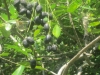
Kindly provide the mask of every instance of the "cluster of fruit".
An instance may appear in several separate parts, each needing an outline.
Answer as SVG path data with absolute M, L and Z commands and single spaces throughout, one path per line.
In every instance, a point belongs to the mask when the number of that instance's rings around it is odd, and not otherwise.
M 29 47 L 29 46 L 34 44 L 34 39 L 32 37 L 28 37 L 23 40 L 23 45 L 25 48 Z
M 48 20 L 52 20 L 53 19 L 53 15 L 51 13 L 45 12 L 43 10 L 41 5 L 37 2 L 33 2 L 29 3 L 25 0 L 14 0 L 14 5 L 16 9 L 17 10 L 19 15 L 26 15 L 26 17 L 30 20 L 31 17 L 31 21 L 29 21 L 30 26 L 30 30 L 34 29 L 33 28 L 34 23 L 36 25 L 42 25 L 44 30 L 46 31 L 46 36 L 44 41 L 45 43 L 46 44 L 50 46 L 46 46 L 46 50 L 50 52 L 51 51 L 56 51 L 57 49 L 57 45 L 53 44 L 54 45 L 49 45 L 49 44 L 52 40 L 52 36 L 49 34 L 50 26 L 48 22 Z M 24 42 L 22 42 L 24 47 L 27 48 L 31 45 L 35 44 L 34 43 L 34 39 L 31 37 L 27 37 L 22 41 Z M 31 68 L 35 68 L 36 64 L 36 60 L 32 59 L 30 62 Z M 35 10 L 38 15 L 34 17 L 32 17 L 33 12 L 34 8 Z

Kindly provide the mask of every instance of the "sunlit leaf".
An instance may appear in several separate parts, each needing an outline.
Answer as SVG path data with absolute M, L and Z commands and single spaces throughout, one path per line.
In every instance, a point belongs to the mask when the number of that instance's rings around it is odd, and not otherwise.
M 70 4 L 69 5 L 67 11 L 69 12 L 73 12 L 81 5 L 82 1 L 83 0 L 72 0 L 74 1 Z
M 58 38 L 59 37 L 61 33 L 61 29 L 60 26 L 56 25 L 55 25 L 52 32 L 55 37 Z
M 35 36 L 39 35 L 41 30 L 40 29 L 36 29 L 38 30 L 35 30 L 34 35 Z
M 12 75 L 22 75 L 23 72 L 25 68 L 26 67 L 22 65 L 20 66 L 14 71 Z

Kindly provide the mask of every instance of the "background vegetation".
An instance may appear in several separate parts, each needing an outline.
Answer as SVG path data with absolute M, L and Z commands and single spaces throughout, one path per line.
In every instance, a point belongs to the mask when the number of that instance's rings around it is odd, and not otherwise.
M 100 73 L 100 48 L 99 44 L 100 36 L 99 37 L 100 31 L 100 2 L 99 0 L 0 0 L 0 75 L 99 75 Z M 36 17 L 38 16 L 42 13 L 40 12 L 47 12 L 47 16 L 45 18 L 39 19 L 37 22 Z M 33 4 L 37 2 L 41 7 L 36 7 L 34 6 L 31 10 L 29 6 L 29 10 L 28 8 L 28 4 Z M 17 10 L 18 5 L 16 4 L 18 1 L 22 2 L 21 7 Z M 33 43 L 29 44 L 28 44 L 26 40 L 29 37 L 31 37 L 31 41 L 29 40 L 29 41 Z M 47 24 L 49 25 L 45 25 L 45 23 Z M 32 61 L 33 59 L 35 63 Z M 25 10 L 23 8 L 24 6 Z

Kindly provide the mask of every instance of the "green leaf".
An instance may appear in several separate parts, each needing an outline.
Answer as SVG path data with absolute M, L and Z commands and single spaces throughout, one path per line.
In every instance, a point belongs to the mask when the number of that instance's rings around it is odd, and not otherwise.
M 67 10 L 67 11 L 72 13 L 73 12 L 81 5 L 82 1 L 80 0 L 73 0 L 73 1 L 69 6 Z
M 6 27 L 5 26 L 1 26 L 0 29 L 0 30 L 2 33 L 4 37 L 9 37 L 10 35 L 10 31 L 8 27 L 7 29 L 9 30 L 6 30 Z
M 59 37 L 61 33 L 61 29 L 60 26 L 56 25 L 55 25 L 52 32 L 55 37 L 58 38 Z
M 92 22 L 88 25 L 91 26 L 96 26 L 100 24 L 100 22 L 98 21 L 96 22 Z
M 12 26 L 8 23 L 5 24 L 5 29 L 8 31 L 10 31 Z
M 10 53 L 2 52 L 4 53 L 0 54 L 0 56 L 8 56 L 9 54 Z
M 35 68 L 37 69 L 44 70 L 46 69 L 40 66 L 37 66 Z
M 25 68 L 26 67 L 22 65 L 20 66 L 14 71 L 12 75 L 22 75 L 23 72 Z
M 93 33 L 100 34 L 100 29 L 94 29 L 90 31 Z
M 40 34 L 40 31 L 42 30 L 38 29 L 36 31 L 35 29 L 34 35 L 35 37 Z

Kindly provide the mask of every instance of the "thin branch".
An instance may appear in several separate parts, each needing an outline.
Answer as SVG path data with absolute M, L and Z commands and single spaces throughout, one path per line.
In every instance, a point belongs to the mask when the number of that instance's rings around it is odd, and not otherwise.
M 77 33 L 73 22 L 72 16 L 69 12 L 68 14 L 70 21 L 71 24 L 73 28 L 75 36 L 76 36 L 78 44 L 79 44 L 81 48 L 82 46 L 80 40 Z M 68 0 L 67 1 L 67 7 L 69 4 Z
M 84 52 L 94 45 L 94 44 L 100 40 L 100 36 L 98 36 L 98 37 L 88 44 L 75 55 L 70 61 L 62 66 L 58 72 L 58 75 L 66 75 L 69 68 L 77 59 L 78 61 L 79 56 Z
M 0 19 L 4 22 L 7 22 L 1 17 L 0 15 Z
M 8 0 L 3 0 L 7 11 L 8 18 L 10 21 L 10 15 L 7 3 L 6 1 Z

